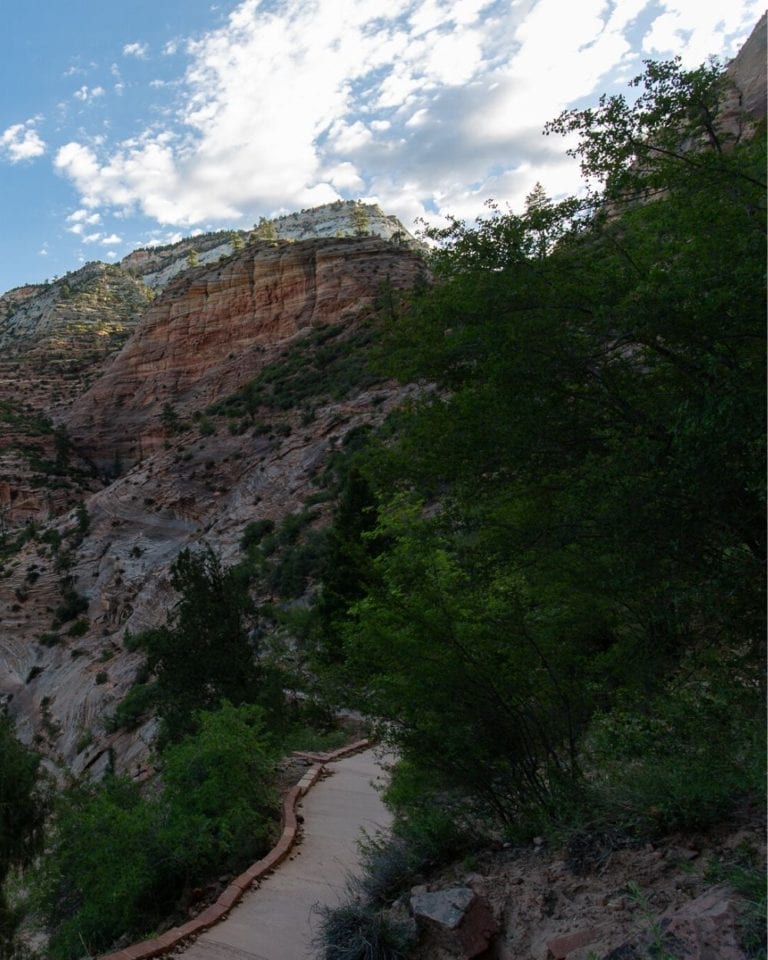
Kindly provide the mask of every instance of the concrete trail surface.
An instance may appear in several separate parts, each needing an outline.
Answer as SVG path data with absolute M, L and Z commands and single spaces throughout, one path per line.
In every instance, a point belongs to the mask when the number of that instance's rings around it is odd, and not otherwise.
M 302 842 L 295 847 L 290 859 L 285 861 L 255 889 L 249 892 L 224 920 L 201 935 L 189 948 L 179 955 L 184 960 L 305 960 L 318 956 L 310 946 L 319 920 L 312 910 L 316 904 L 333 905 L 344 899 L 345 880 L 356 871 L 359 860 L 357 842 L 363 829 L 369 833 L 390 827 L 391 818 L 375 788 L 385 783 L 385 775 L 371 748 L 365 752 L 325 765 L 332 775 L 316 784 L 302 801 L 299 812 L 304 817 Z

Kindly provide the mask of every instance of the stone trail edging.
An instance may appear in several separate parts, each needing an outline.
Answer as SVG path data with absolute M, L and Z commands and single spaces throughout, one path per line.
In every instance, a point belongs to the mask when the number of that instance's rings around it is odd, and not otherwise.
M 137 943 L 106 955 L 102 955 L 96 960 L 149 960 L 160 956 L 177 947 L 184 941 L 202 933 L 222 920 L 239 901 L 250 887 L 277 867 L 287 856 L 295 844 L 298 832 L 296 805 L 323 774 L 325 764 L 341 759 L 368 748 L 371 744 L 368 739 L 363 739 L 328 753 L 304 753 L 297 751 L 295 755 L 315 761 L 296 785 L 290 789 L 283 799 L 281 807 L 281 835 L 275 846 L 261 859 L 253 864 L 230 883 L 215 902 L 185 924 L 170 929 L 159 937 Z

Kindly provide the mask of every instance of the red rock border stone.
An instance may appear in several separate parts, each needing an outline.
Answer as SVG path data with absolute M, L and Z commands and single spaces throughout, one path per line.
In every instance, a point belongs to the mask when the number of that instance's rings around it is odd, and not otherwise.
M 322 775 L 325 763 L 336 761 L 366 749 L 371 745 L 369 740 L 363 739 L 331 752 L 322 754 L 312 753 L 312 759 L 316 760 L 301 779 L 283 798 L 281 810 L 282 831 L 277 843 L 265 857 L 253 864 L 229 884 L 215 902 L 185 924 L 173 928 L 156 938 L 138 943 L 101 957 L 97 960 L 150 960 L 166 953 L 180 945 L 184 941 L 198 935 L 222 920 L 255 882 L 263 878 L 277 867 L 287 856 L 296 842 L 298 827 L 296 805 Z

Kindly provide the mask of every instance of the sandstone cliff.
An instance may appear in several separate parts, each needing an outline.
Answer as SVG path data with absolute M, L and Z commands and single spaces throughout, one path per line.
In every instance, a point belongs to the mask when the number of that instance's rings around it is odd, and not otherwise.
M 422 268 L 418 255 L 375 238 L 252 244 L 217 265 L 192 268 L 170 284 L 148 310 L 135 337 L 118 354 L 98 382 L 75 402 L 63 421 L 76 447 L 104 470 L 114 463 L 131 464 L 159 450 L 167 437 L 162 422 L 163 409 L 170 403 L 181 416 L 200 411 L 224 394 L 236 390 L 255 375 L 271 357 L 271 346 L 331 321 L 351 320 L 369 305 L 381 283 L 389 282 L 397 287 L 410 285 Z
M 153 294 L 143 283 L 118 267 L 94 262 L 50 284 L 21 287 L 0 296 L 0 533 L 5 533 L 31 521 L 42 521 L 73 506 L 86 492 L 94 489 L 93 471 L 69 445 L 65 436 L 54 429 L 51 417 L 68 406 L 96 376 L 104 359 L 120 347 L 127 339 Z
M 407 249 L 373 238 L 251 245 L 219 264 L 188 269 L 152 303 L 126 346 L 110 361 L 102 375 L 57 418 L 69 429 L 75 450 L 93 460 L 106 475 L 118 468 L 122 475 L 79 487 L 84 505 L 29 531 L 26 541 L 5 560 L 0 589 L 0 700 L 9 706 L 24 741 L 38 745 L 53 768 L 102 773 L 110 764 L 139 776 L 153 736 L 152 721 L 131 732 L 109 732 L 106 721 L 135 679 L 141 658 L 124 650 L 123 636 L 163 622 L 175 600 L 167 571 L 183 547 L 210 544 L 228 564 L 236 560 L 245 525 L 255 519 L 279 520 L 302 507 L 314 493 L 324 464 L 354 428 L 381 421 L 410 391 L 401 387 L 348 378 L 342 391 L 315 390 L 303 411 L 289 403 L 265 402 L 257 416 L 233 420 L 210 413 L 210 405 L 227 397 L 271 364 L 306 374 L 321 333 L 342 363 L 355 348 L 356 326 L 364 320 L 382 282 L 408 287 L 423 270 L 423 262 Z M 171 431 L 163 414 L 164 405 L 171 404 L 179 421 Z M 314 524 L 323 523 L 322 506 Z
M 212 265 L 240 249 L 244 244 L 257 240 L 285 240 L 330 239 L 347 237 L 370 236 L 393 241 L 414 249 L 422 249 L 422 245 L 405 227 L 398 218 L 385 213 L 378 205 L 339 200 L 331 203 L 269 219 L 263 218 L 252 230 L 220 231 L 192 236 L 168 245 L 135 250 L 122 260 L 120 266 L 141 279 L 143 283 L 155 290 L 161 290 L 175 277 L 187 270 L 191 261 L 203 265 Z

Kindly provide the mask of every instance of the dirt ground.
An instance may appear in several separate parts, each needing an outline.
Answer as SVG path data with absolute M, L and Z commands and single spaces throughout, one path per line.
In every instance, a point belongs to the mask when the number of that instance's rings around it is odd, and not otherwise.
M 657 842 L 616 848 L 616 838 L 590 837 L 565 849 L 551 849 L 545 841 L 525 847 L 487 851 L 475 859 L 455 865 L 430 880 L 428 890 L 467 885 L 488 901 L 502 930 L 486 956 L 491 960 L 551 960 L 550 945 L 572 935 L 573 948 L 562 954 L 569 960 L 638 960 L 644 956 L 663 960 L 733 960 L 750 955 L 740 948 L 744 915 L 750 911 L 742 897 L 724 884 L 727 877 L 721 866 L 749 861 L 765 868 L 765 832 L 763 818 L 758 810 L 742 809 L 733 818 L 704 833 L 676 834 Z M 416 955 L 417 960 L 446 960 L 450 955 L 423 937 Z

